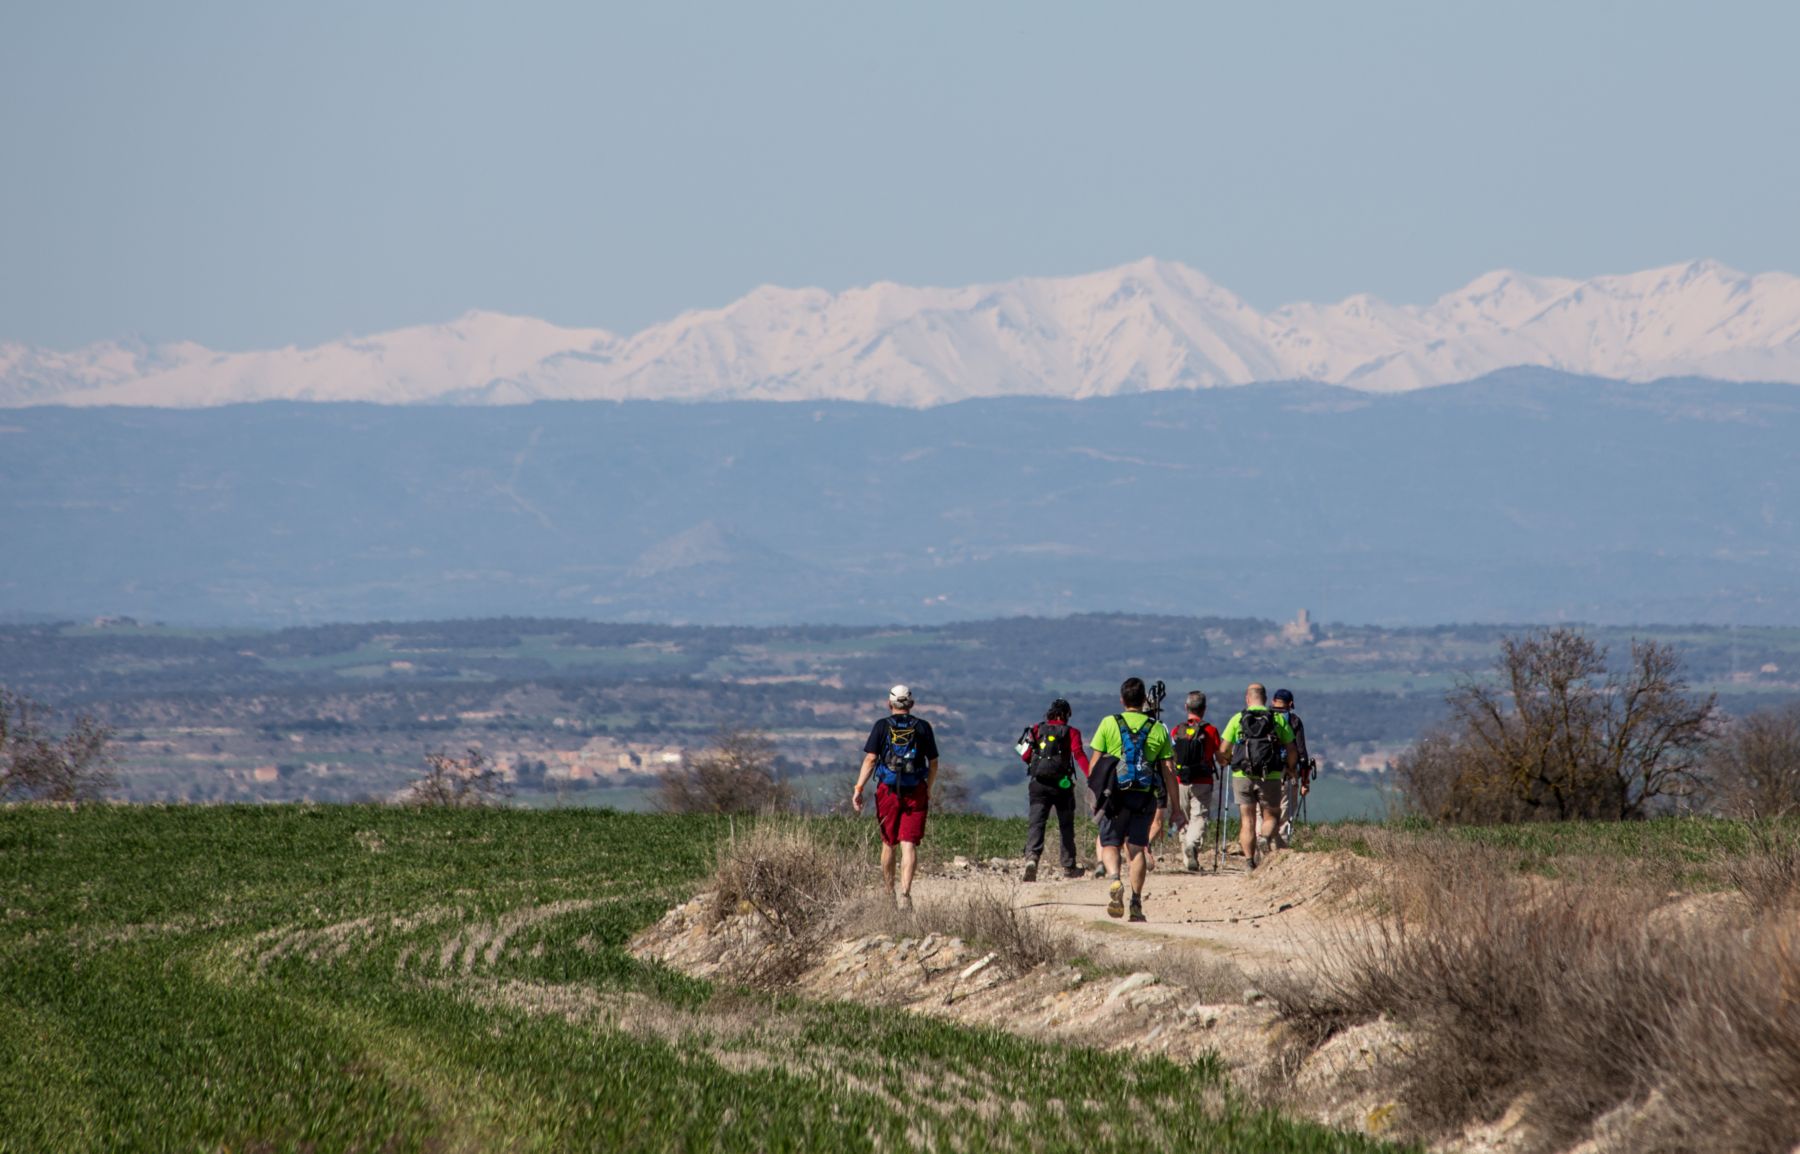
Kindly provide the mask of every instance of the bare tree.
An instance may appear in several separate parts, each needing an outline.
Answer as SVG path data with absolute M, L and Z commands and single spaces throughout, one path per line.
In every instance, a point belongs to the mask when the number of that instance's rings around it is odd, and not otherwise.
M 425 754 L 427 773 L 413 783 L 401 799 L 406 804 L 426 807 L 473 808 L 499 804 L 511 791 L 485 751 L 470 746 L 460 758 L 440 749 Z
M 54 732 L 49 711 L 34 701 L 0 689 L 0 800 L 55 802 L 69 804 L 97 800 L 118 783 L 110 748 L 111 730 L 86 714 L 76 716 L 66 731 Z
M 981 812 L 958 765 L 951 761 L 941 759 L 931 790 L 930 806 L 934 812 L 946 814 L 965 814 Z
M 1760 710 L 1732 720 L 1726 725 L 1708 763 L 1708 780 L 1721 808 L 1729 815 L 1742 818 L 1779 817 L 1800 811 L 1800 702 L 1783 707 Z
M 1402 789 L 1414 810 L 1448 821 L 1483 822 L 1585 818 L 1619 820 L 1645 816 L 1659 803 L 1696 794 L 1704 749 L 1714 729 L 1715 697 L 1690 698 L 1674 650 L 1656 642 L 1633 642 L 1629 668 L 1610 672 L 1606 649 L 1572 629 L 1558 629 L 1503 639 L 1496 680 L 1463 682 L 1446 697 L 1452 714 L 1447 726 L 1417 743 L 1397 764 Z
M 793 790 L 776 773 L 773 742 L 759 730 L 729 727 L 718 731 L 709 747 L 697 754 L 684 757 L 681 765 L 666 772 L 659 783 L 659 808 L 666 812 L 679 814 L 777 812 L 793 809 Z

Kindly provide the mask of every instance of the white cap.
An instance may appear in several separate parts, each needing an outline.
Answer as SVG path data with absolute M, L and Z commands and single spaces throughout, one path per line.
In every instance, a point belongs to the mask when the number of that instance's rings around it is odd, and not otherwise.
M 889 694 L 890 704 L 899 705 L 910 705 L 913 700 L 910 689 L 904 683 L 891 688 Z

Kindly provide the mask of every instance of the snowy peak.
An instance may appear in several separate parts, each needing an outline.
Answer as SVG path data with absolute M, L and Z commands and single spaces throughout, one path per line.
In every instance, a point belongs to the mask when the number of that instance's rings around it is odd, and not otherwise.
M 925 407 L 979 396 L 1036 395 L 1079 397 L 1305 378 L 1375 391 L 1399 391 L 1464 380 L 1510 366 L 1539 366 L 1624 380 L 1683 375 L 1800 382 L 1800 279 L 1782 272 L 1750 276 L 1709 259 L 1582 281 L 1496 269 L 1424 306 L 1395 305 L 1362 293 L 1331 304 L 1297 303 L 1261 313 L 1199 272 L 1178 263 L 1148 258 L 1101 272 L 954 288 L 876 284 L 837 292 L 764 286 L 721 308 L 689 312 L 630 336 L 489 312 L 306 348 L 224 353 L 186 342 L 152 346 L 130 340 L 102 342 L 69 353 L 0 343 L 0 407 L 41 404 L 199 406 L 272 399 L 499 404 L 544 399 L 845 399 Z

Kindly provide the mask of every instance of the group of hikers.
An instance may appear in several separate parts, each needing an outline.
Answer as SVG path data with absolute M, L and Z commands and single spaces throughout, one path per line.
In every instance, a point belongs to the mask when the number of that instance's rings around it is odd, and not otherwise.
M 1286 846 L 1316 770 L 1290 690 L 1278 689 L 1271 696 L 1260 682 L 1247 686 L 1244 706 L 1220 731 L 1206 720 L 1207 695 L 1197 690 L 1186 694 L 1186 718 L 1171 729 L 1160 720 L 1163 687 L 1132 676 L 1120 685 L 1120 711 L 1103 718 L 1093 733 L 1090 756 L 1066 699 L 1053 700 L 1040 721 L 1023 731 L 1015 749 L 1027 767 L 1030 814 L 1023 881 L 1036 882 L 1050 813 L 1057 815 L 1064 878 L 1087 877 L 1077 860 L 1075 828 L 1076 785 L 1084 783 L 1098 827 L 1094 876 L 1108 880 L 1108 915 L 1146 921 L 1142 906 L 1146 876 L 1156 866 L 1152 847 L 1170 829 L 1179 832 L 1183 866 L 1199 872 L 1202 852 L 1209 845 L 1214 869 L 1223 855 L 1224 783 L 1228 779 L 1240 816 L 1238 848 L 1251 871 L 1270 850 Z M 931 724 L 912 715 L 915 702 L 909 687 L 898 685 L 889 690 L 888 713 L 872 727 L 850 801 L 861 814 L 870 778 L 875 780 L 875 808 L 881 835 L 883 877 L 898 907 L 907 910 L 940 760 Z

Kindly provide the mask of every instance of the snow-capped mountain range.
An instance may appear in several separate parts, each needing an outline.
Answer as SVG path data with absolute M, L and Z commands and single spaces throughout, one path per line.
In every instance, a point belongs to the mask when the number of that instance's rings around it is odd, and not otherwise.
M 836 294 L 817 289 L 760 288 L 722 309 L 690 312 L 630 336 L 487 312 L 304 349 L 220 353 L 192 343 L 101 342 L 69 353 L 0 342 L 0 407 L 48 404 L 195 407 L 274 399 L 503 404 L 542 399 L 791 400 L 842 399 L 925 407 L 979 396 L 1046 395 L 1074 397 L 1303 379 L 1389 393 L 1466 380 L 1522 364 L 1629 381 L 1684 376 L 1800 383 L 1800 278 L 1783 273 L 1745 275 L 1710 260 L 1582 281 L 1494 271 L 1426 306 L 1393 305 L 1363 294 L 1329 305 L 1299 303 L 1261 313 L 1201 274 L 1178 263 L 1145 260 L 1103 272 L 960 288 L 923 288 L 881 283 Z

